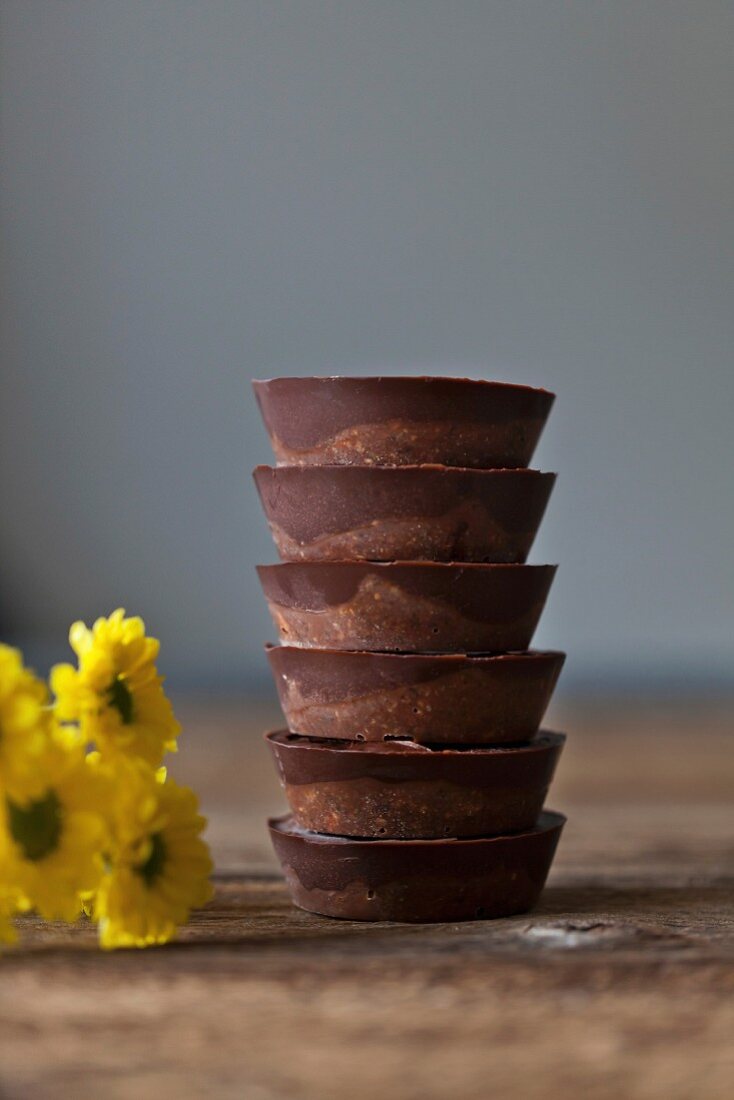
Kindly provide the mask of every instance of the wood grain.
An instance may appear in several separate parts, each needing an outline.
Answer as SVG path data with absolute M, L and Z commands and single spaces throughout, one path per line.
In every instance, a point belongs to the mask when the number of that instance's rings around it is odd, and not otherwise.
M 428 926 L 348 924 L 311 916 L 291 908 L 269 849 L 262 818 L 282 807 L 268 754 L 255 731 L 278 720 L 271 709 L 234 701 L 227 704 L 198 703 L 185 709 L 187 740 L 173 771 L 202 792 L 218 867 L 216 897 L 172 946 L 154 951 L 101 954 L 89 926 L 50 926 L 25 918 L 22 946 L 0 960 L 0 1095 L 7 1097 L 244 1097 L 248 1100 L 358 1100 L 382 1096 L 390 1100 L 581 1097 L 604 1100 L 726 1100 L 734 1094 L 734 741 L 731 707 L 710 705 L 634 706 L 590 704 L 558 710 L 549 724 L 570 732 L 551 803 L 570 818 L 542 905 L 531 915 L 492 922 Z

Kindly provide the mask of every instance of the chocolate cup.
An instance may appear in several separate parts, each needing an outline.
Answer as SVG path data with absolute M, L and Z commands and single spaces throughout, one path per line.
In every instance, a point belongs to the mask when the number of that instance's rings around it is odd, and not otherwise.
M 510 836 L 467 839 L 415 840 L 358 840 L 330 837 L 300 829 L 290 816 L 269 821 L 270 835 L 295 906 L 330 917 L 363 921 L 446 922 L 508 916 L 528 911 L 535 905 L 542 890 L 566 819 L 562 815 L 545 811 L 534 829 Z
M 388 738 L 410 739 L 418 743 L 502 744 L 529 740 L 537 731 L 566 658 L 563 653 L 534 651 L 481 657 L 458 654 L 386 654 L 283 646 L 265 647 L 289 731 L 314 737 L 378 742 Z
M 410 465 L 424 463 L 480 468 L 528 466 L 555 397 L 550 392 L 521 385 L 455 378 L 427 377 L 312 377 L 304 378 L 280 378 L 252 382 L 278 465 Z
M 322 648 L 408 652 L 495 652 L 527 649 L 544 605 L 557 566 L 545 565 L 413 563 L 405 562 L 384 564 L 361 562 L 320 563 L 298 562 L 258 567 L 258 574 L 281 640 L 292 644 Z
M 555 474 L 528 470 L 478 470 L 431 466 L 389 467 L 343 466 L 257 466 L 254 477 L 278 552 L 285 561 L 420 560 L 467 562 L 524 562 L 534 539 L 555 480 Z
M 294 818 L 299 827 L 320 833 L 347 837 L 400 839 L 486 836 L 530 830 L 538 818 L 565 740 L 562 734 L 544 733 L 529 744 L 510 748 L 448 747 L 431 748 L 411 742 L 392 741 L 375 743 L 316 740 L 281 731 L 265 735 Z

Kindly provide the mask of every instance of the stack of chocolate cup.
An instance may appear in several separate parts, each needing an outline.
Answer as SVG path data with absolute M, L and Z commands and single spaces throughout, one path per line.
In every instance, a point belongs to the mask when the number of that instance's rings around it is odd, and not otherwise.
M 524 564 L 556 477 L 527 468 L 554 399 L 552 393 L 523 386 L 452 378 L 278 378 L 253 384 L 278 465 L 256 467 L 254 478 L 282 562 L 257 569 L 281 643 L 266 649 L 289 729 L 266 735 L 292 812 L 268 824 L 295 905 L 319 914 L 354 920 L 445 921 L 504 916 L 529 910 L 543 888 L 565 818 L 542 808 L 565 737 L 538 729 L 564 660 L 563 653 L 528 650 L 555 572 L 555 566 Z

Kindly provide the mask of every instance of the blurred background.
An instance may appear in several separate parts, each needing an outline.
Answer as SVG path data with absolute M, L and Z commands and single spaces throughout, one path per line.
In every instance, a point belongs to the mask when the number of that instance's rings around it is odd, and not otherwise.
M 734 601 L 732 461 L 734 277 L 734 6 L 723 1 L 489 0 L 231 0 L 5 0 L 2 6 L 2 386 L 0 394 L 1 631 L 43 669 L 65 656 L 68 625 L 125 605 L 163 639 L 163 666 L 174 690 L 271 691 L 260 643 L 274 636 L 252 567 L 275 556 L 249 472 L 271 456 L 249 385 L 251 378 L 282 374 L 435 372 L 544 385 L 559 395 L 534 464 L 561 474 L 531 560 L 562 563 L 536 642 L 570 652 L 559 694 L 712 694 L 734 687 Z

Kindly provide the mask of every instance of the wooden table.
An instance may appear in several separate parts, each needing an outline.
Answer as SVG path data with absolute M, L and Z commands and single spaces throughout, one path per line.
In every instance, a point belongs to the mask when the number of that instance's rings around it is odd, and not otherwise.
M 44 926 L 27 917 L 21 947 L 0 960 L 0 1095 L 11 1098 L 82 1097 L 242 1097 L 246 1100 L 362 1100 L 535 1100 L 564 1096 L 618 1100 L 715 1100 L 734 1097 L 734 735 L 731 706 L 683 704 L 666 707 L 596 703 L 558 708 L 548 724 L 570 732 L 551 803 L 570 818 L 541 906 L 531 915 L 498 921 L 434 926 L 348 924 L 310 916 L 291 908 L 270 851 L 262 819 L 282 806 L 267 752 L 256 731 L 276 720 L 274 710 L 242 702 L 181 706 L 188 730 L 174 772 L 202 793 L 218 867 L 216 897 L 173 946 L 142 952 L 100 954 L 88 927 Z

